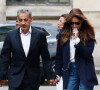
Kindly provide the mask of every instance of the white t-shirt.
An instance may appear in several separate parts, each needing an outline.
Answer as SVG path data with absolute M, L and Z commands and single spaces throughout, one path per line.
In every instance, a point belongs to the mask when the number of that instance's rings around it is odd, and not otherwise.
M 79 43 L 80 41 L 80 39 L 78 38 L 74 39 L 70 39 L 70 60 L 71 62 L 75 62 L 75 57 L 74 59 L 75 55 L 75 49 L 74 45 Z

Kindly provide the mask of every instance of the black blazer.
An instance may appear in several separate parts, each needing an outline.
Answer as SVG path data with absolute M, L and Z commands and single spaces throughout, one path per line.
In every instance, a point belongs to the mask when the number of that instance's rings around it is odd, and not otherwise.
M 16 29 L 9 32 L 8 33 L 4 42 L 4 43 L 0 58 L 0 78 L 1 80 L 5 79 L 5 78 L 8 72 L 8 82 L 10 86 L 14 87 L 18 87 L 21 83 L 23 79 L 25 71 L 27 71 L 29 78 L 29 79 L 33 86 L 33 88 L 39 87 L 40 71 L 40 54 L 42 57 L 44 66 L 44 70 L 47 77 L 47 79 L 51 79 L 55 78 L 55 76 L 52 69 L 49 64 L 50 64 L 50 58 L 49 53 L 47 49 L 47 44 L 46 37 L 45 33 L 33 27 L 32 28 L 31 39 L 30 46 L 27 58 L 25 55 L 21 41 L 20 34 L 20 29 Z M 12 52 L 12 56 L 11 54 Z M 26 42 L 27 44 L 27 41 Z

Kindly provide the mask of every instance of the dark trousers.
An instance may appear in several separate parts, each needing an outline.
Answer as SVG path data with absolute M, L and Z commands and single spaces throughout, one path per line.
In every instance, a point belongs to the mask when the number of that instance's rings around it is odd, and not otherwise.
M 21 84 L 18 88 L 16 88 L 9 86 L 9 90 L 39 90 L 39 88 L 33 88 L 29 80 L 26 72 L 25 73 L 23 80 Z

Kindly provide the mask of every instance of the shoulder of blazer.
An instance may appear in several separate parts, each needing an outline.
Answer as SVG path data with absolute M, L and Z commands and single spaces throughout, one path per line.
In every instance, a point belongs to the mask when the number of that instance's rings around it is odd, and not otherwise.
M 7 35 L 12 35 L 10 36 L 14 35 L 14 34 L 19 32 L 20 31 L 19 27 L 18 29 L 14 28 L 16 29 L 13 29 L 7 32 Z

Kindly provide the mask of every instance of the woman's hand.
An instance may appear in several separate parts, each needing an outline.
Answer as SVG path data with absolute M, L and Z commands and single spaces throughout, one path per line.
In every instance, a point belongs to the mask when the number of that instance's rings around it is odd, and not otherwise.
M 79 32 L 77 28 L 74 28 L 72 31 L 72 39 L 75 39 L 79 36 Z

